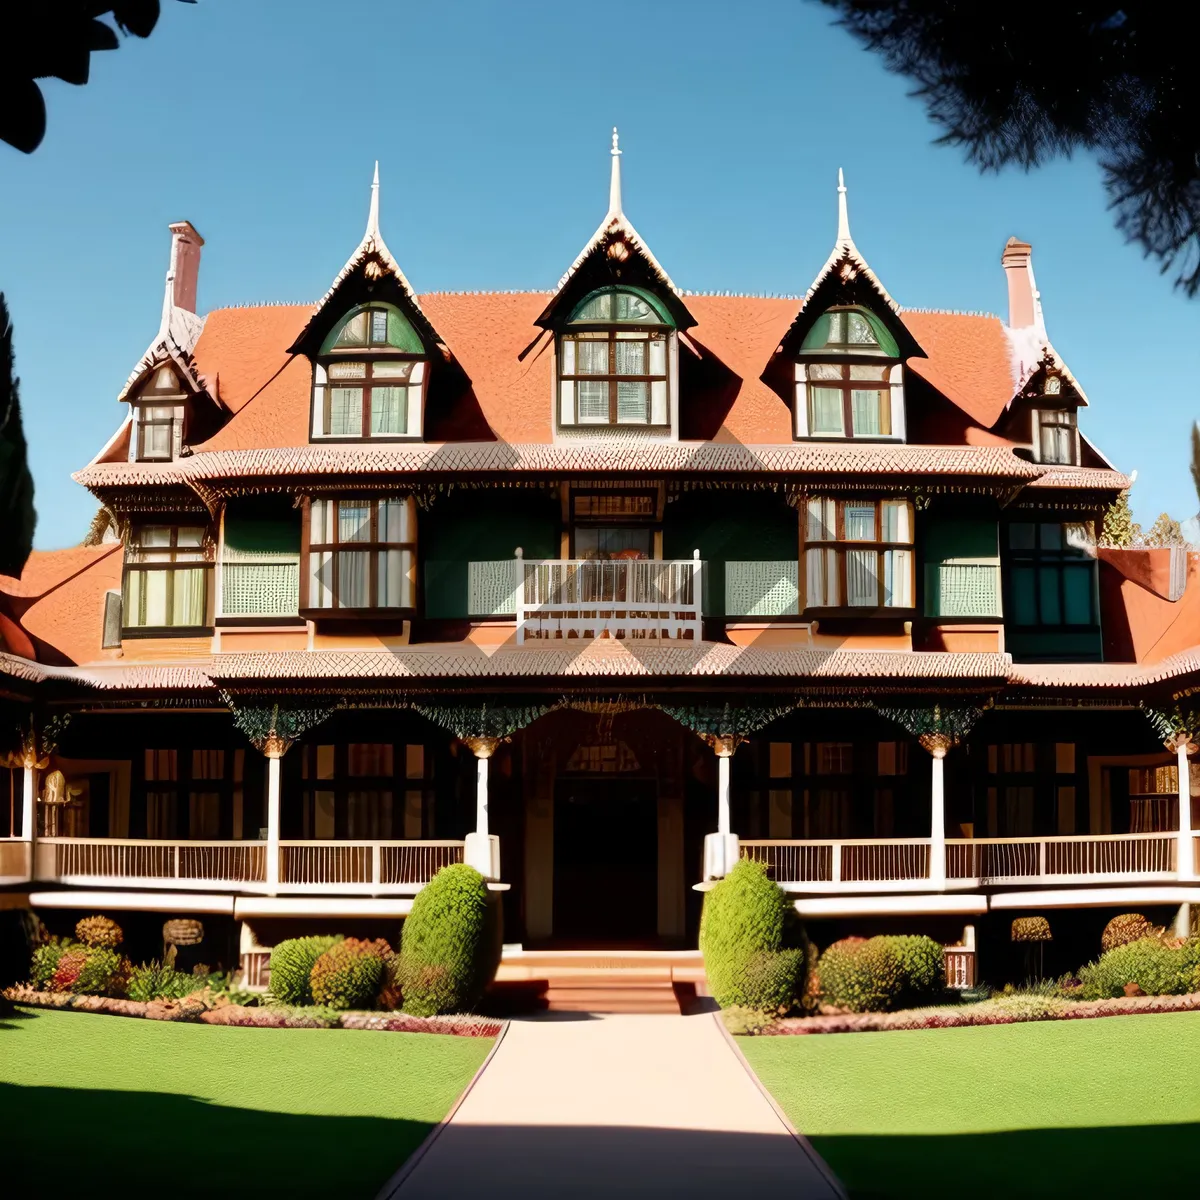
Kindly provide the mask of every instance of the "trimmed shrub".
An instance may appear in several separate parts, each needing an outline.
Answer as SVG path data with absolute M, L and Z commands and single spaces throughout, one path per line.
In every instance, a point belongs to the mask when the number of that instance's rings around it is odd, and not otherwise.
M 758 1010 L 736 1006 L 721 1010 L 720 1017 L 727 1031 L 734 1036 L 758 1036 L 771 1029 L 776 1019 L 772 1014 Z
M 1102 952 L 1127 944 L 1147 938 L 1160 936 L 1163 929 L 1152 926 L 1145 916 L 1139 913 L 1129 913 L 1116 916 L 1107 923 L 1101 936 L 1101 946 Z
M 945 969 L 945 951 L 943 946 L 932 938 L 921 935 L 901 935 L 890 939 L 898 956 L 903 979 L 903 993 L 900 999 L 900 1006 L 909 1007 L 927 1003 L 945 991 L 946 986 Z
M 1175 945 L 1157 938 L 1144 938 L 1114 948 L 1101 955 L 1100 959 L 1081 969 L 1079 996 L 1084 999 L 1116 998 L 1127 995 L 1127 987 L 1134 985 L 1145 995 L 1179 995 L 1200 989 L 1200 939 L 1190 939 Z
M 392 953 L 385 961 L 383 978 L 378 997 L 378 1006 L 382 1009 L 388 1011 L 398 1011 L 402 1008 L 403 994 L 400 965 L 401 961 L 399 954 Z
M 1047 919 L 1042 916 L 1017 917 L 1012 921 L 1011 930 L 1011 941 L 1018 943 L 1043 942 L 1052 940 L 1051 928 Z
M 699 941 L 710 991 L 721 1008 L 740 1007 L 773 1014 L 787 1013 L 803 988 L 807 962 L 806 938 L 784 891 L 768 877 L 765 864 L 743 859 L 705 894 Z
M 399 981 L 403 994 L 405 1011 L 419 1017 L 470 1010 L 478 1003 L 500 964 L 502 933 L 499 904 L 492 900 L 483 876 L 467 864 L 455 864 L 442 869 L 416 895 L 410 915 L 404 921 L 401 937 Z
M 391 948 L 384 939 L 370 941 L 348 938 L 323 953 L 313 966 L 310 977 L 312 1002 L 337 1010 L 369 1008 L 374 1005 L 384 980 L 385 964 L 392 956 Z
M 270 991 L 275 998 L 285 1004 L 300 1005 L 312 1003 L 311 976 L 313 967 L 322 954 L 344 939 L 340 936 L 290 938 L 280 943 L 272 951 L 270 962 Z
M 87 946 L 110 949 L 118 947 L 123 942 L 123 931 L 117 923 L 104 916 L 97 915 L 81 919 L 75 927 L 75 934 L 79 942 Z
M 897 1007 L 903 992 L 904 978 L 899 955 L 890 938 L 876 937 L 867 940 L 845 939 L 830 946 L 821 956 L 818 968 L 821 987 L 821 997 L 824 1004 L 852 1012 L 880 1012 Z
M 135 1001 L 178 1000 L 205 986 L 207 979 L 176 970 L 169 964 L 156 959 L 131 969 L 127 991 L 128 997 Z
M 129 962 L 114 950 L 73 944 L 59 958 L 49 986 L 54 990 L 83 995 L 109 996 L 123 993 L 128 982 Z

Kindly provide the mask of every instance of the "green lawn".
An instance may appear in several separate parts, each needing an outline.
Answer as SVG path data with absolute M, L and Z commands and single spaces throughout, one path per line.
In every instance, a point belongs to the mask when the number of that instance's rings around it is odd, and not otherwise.
M 371 1198 L 443 1116 L 473 1076 L 492 1046 L 492 1039 L 363 1031 L 246 1029 L 170 1023 L 70 1012 L 22 1010 L 0 1022 L 0 1128 L 5 1146 L 3 1174 L 7 1192 L 15 1196 L 58 1193 L 124 1197 L 150 1191 L 171 1197 L 236 1195 Z
M 798 1129 L 806 1134 L 855 1197 L 1000 1197 L 1055 1196 L 1169 1197 L 1198 1194 L 1200 1181 L 1200 1012 L 941 1030 L 738 1039 L 746 1057 Z

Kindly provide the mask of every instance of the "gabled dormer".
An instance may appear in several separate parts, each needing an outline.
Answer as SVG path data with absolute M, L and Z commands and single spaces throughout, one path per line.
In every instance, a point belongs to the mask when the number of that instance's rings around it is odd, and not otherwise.
M 129 461 L 166 462 L 177 460 L 191 444 L 203 441 L 217 429 L 227 414 L 194 367 L 193 352 L 205 324 L 195 310 L 200 255 L 204 240 L 188 221 L 171 224 L 172 246 L 159 331 L 117 397 L 130 405 L 128 449 Z
M 555 389 L 553 396 L 556 435 L 566 437 L 619 432 L 625 436 L 640 432 L 670 440 L 679 437 L 679 334 L 696 324 L 675 285 L 623 212 L 619 142 L 614 128 L 612 145 L 609 208 L 600 226 L 558 284 L 551 300 L 535 322 L 553 339 Z
M 924 354 L 900 318 L 899 309 L 857 249 L 850 234 L 844 179 L 839 170 L 839 220 L 837 241 L 829 258 L 810 287 L 797 316 L 784 337 L 768 372 L 792 383 L 793 435 L 799 440 L 905 441 L 904 362 L 907 357 Z
M 314 442 L 374 442 L 422 440 L 424 434 L 426 401 L 434 362 L 449 362 L 449 352 L 422 310 L 416 295 L 384 241 L 379 228 L 379 177 L 376 163 L 367 228 L 360 242 L 290 350 L 312 361 L 313 374 L 310 440 Z

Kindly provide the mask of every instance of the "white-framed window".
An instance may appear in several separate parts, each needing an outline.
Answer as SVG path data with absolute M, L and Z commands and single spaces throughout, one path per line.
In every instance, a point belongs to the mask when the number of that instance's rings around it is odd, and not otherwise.
M 1046 464 L 1079 465 L 1079 442 L 1076 411 L 1072 409 L 1054 408 L 1036 410 L 1034 420 L 1035 449 L 1039 461 Z
M 558 423 L 560 427 L 619 426 L 666 429 L 671 425 L 671 379 L 674 329 L 666 312 L 649 295 L 629 289 L 605 289 L 586 298 L 574 311 L 558 338 L 557 372 L 558 388 Z
M 817 496 L 807 501 L 805 540 L 805 596 L 807 608 L 884 609 L 911 609 L 915 603 L 912 504 L 905 499 L 840 499 Z
M 423 404 L 429 366 L 423 345 L 410 322 L 392 305 L 372 304 L 350 311 L 326 337 L 314 368 L 312 438 L 316 440 L 360 441 L 414 439 L 422 436 Z
M 169 631 L 179 629 L 199 630 L 208 626 L 211 563 L 203 525 L 143 525 L 134 528 L 126 545 L 122 613 L 125 631 Z
M 307 609 L 340 610 L 349 614 L 387 610 L 412 610 L 416 603 L 416 506 L 411 497 L 390 497 L 378 499 L 311 499 L 307 527 L 307 563 L 304 604 Z
M 178 457 L 181 449 L 186 397 L 180 380 L 171 366 L 165 364 L 158 367 L 139 391 L 132 404 L 133 426 L 129 457 L 134 461 L 172 461 Z

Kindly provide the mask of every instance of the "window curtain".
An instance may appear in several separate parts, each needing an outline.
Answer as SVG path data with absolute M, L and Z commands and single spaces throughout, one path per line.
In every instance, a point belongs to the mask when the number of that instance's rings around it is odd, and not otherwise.
M 192 568 L 173 571 L 174 581 L 173 610 L 168 624 L 181 627 L 194 627 L 203 626 L 205 622 L 205 609 L 206 589 L 205 570 Z M 154 572 L 165 577 L 166 572 Z
M 808 500 L 807 541 L 831 541 L 836 539 L 836 502 L 830 497 L 815 497 Z
M 852 408 L 853 430 L 855 436 L 867 436 L 883 434 L 882 419 L 882 393 L 877 390 L 856 390 L 852 391 Z
M 609 384 L 605 382 L 581 380 L 578 385 L 578 419 L 580 423 L 607 423 L 609 418 Z M 581 347 L 588 344 L 581 342 Z
M 343 608 L 370 608 L 369 583 L 369 565 L 370 555 L 363 551 L 344 551 L 339 553 L 338 567 L 339 571 L 338 596 L 339 606 Z
M 912 606 L 912 552 L 908 550 L 890 550 L 884 552 L 884 606 L 907 608 Z
M 407 388 L 395 386 L 382 387 L 376 386 L 371 391 L 371 431 L 373 435 L 404 435 L 407 431 Z
M 852 606 L 874 606 L 878 604 L 877 552 L 872 550 L 846 550 L 847 603 Z
M 876 541 L 875 520 L 875 504 L 862 505 L 847 503 L 844 508 L 845 534 L 846 541 Z
M 361 415 L 362 389 L 331 387 L 330 392 L 330 413 L 328 433 L 332 436 L 361 436 Z
M 819 434 L 843 434 L 842 393 L 840 389 L 810 385 L 811 409 L 811 432 Z
M 806 551 L 806 607 L 830 607 L 839 605 L 839 594 L 836 550 L 823 548 L 814 548 Z

